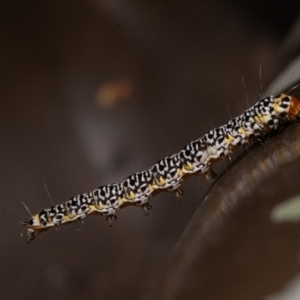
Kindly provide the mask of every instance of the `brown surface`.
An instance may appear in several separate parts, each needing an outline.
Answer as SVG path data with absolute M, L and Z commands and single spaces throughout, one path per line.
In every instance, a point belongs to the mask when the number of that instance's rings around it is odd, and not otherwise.
M 81 299 L 85 298 L 124 299 L 139 299 L 146 293 L 159 272 L 163 269 L 172 250 L 209 186 L 201 178 L 190 179 L 184 186 L 184 200 L 176 204 L 172 196 L 164 194 L 155 197 L 150 217 L 144 217 L 143 212 L 136 208 L 128 208 L 121 211 L 114 228 L 107 228 L 103 218 L 89 217 L 84 225 L 76 224 L 45 232 L 28 246 L 20 233 L 26 230 L 17 222 L 29 217 L 21 202 L 25 202 L 33 213 L 51 205 L 44 187 L 44 180 L 55 203 L 63 202 L 72 196 L 92 189 L 100 185 L 122 180 L 130 174 L 150 166 L 162 157 L 177 151 L 189 141 L 202 135 L 212 127 L 220 125 L 255 102 L 260 89 L 259 70 L 262 65 L 262 83 L 265 87 L 281 66 L 276 54 L 281 42 L 298 11 L 299 1 L 288 1 L 279 4 L 266 2 L 244 6 L 240 2 L 203 1 L 173 2 L 155 1 L 92 1 L 73 2 L 61 1 L 18 1 L 5 3 L 0 9 L 0 40 L 1 158 L 0 261 L 0 291 L 3 299 Z M 98 90 L 104 83 L 124 79 L 132 82 L 134 89 L 132 96 L 108 111 L 100 108 L 96 101 Z M 239 241 L 231 237 L 225 250 L 228 256 L 236 248 Z M 221 273 L 215 280 L 221 283 L 226 275 Z M 242 75 L 245 80 L 249 104 L 242 83 Z M 225 165 L 219 162 L 218 169 L 223 170 Z

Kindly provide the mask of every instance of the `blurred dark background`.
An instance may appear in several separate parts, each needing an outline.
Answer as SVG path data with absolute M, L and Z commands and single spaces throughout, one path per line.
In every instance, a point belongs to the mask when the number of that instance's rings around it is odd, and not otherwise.
M 195 177 L 184 184 L 184 201 L 175 204 L 173 195 L 162 194 L 152 199 L 151 217 L 145 217 L 141 209 L 130 207 L 119 212 L 117 221 L 112 228 L 107 228 L 104 218 L 90 216 L 85 222 L 62 227 L 42 234 L 30 245 L 26 245 L 25 230 L 19 222 L 30 218 L 21 201 L 26 203 L 33 214 L 51 205 L 45 186 L 46 184 L 54 203 L 60 203 L 75 195 L 112 182 L 118 182 L 136 171 L 148 168 L 158 160 L 181 149 L 188 142 L 201 136 L 208 130 L 224 123 L 257 101 L 264 90 L 289 61 L 279 50 L 300 11 L 299 1 L 152 1 L 119 1 L 115 0 L 93 1 L 7 1 L 1 4 L 0 23 L 1 170 L 1 209 L 0 287 L 2 299 L 95 299 L 141 299 L 162 269 L 208 187 L 204 179 Z M 219 163 L 216 169 L 223 170 L 225 165 Z

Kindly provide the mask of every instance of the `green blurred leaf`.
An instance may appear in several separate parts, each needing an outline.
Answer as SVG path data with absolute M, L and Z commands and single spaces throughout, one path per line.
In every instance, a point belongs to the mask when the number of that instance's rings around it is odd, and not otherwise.
M 299 222 L 300 220 L 300 195 L 298 195 L 284 202 L 279 204 L 273 208 L 270 214 L 270 218 L 274 223 L 289 222 Z

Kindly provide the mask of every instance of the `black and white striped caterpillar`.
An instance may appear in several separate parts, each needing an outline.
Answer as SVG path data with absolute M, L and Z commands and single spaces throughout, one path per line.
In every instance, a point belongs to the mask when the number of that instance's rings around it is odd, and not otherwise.
M 296 121 L 300 116 L 300 101 L 296 97 L 283 94 L 276 96 L 269 96 L 259 101 L 241 115 L 231 120 L 226 124 L 210 131 L 200 138 L 188 144 L 178 153 L 158 161 L 155 165 L 148 169 L 134 174 L 126 178 L 123 182 L 102 186 L 88 193 L 81 194 L 72 198 L 65 203 L 56 205 L 42 210 L 28 221 L 21 223 L 27 226 L 27 242 L 32 241 L 37 234 L 57 225 L 71 223 L 85 218 L 92 213 L 106 216 L 109 227 L 116 218 L 116 210 L 130 205 L 141 206 L 147 215 L 151 206 L 148 201 L 154 195 L 163 191 L 173 192 L 179 201 L 182 197 L 181 183 L 190 176 L 194 174 L 202 174 L 210 181 L 217 175 L 211 170 L 211 165 L 221 158 L 230 157 L 236 148 L 248 146 L 252 142 L 260 139 L 283 123 Z

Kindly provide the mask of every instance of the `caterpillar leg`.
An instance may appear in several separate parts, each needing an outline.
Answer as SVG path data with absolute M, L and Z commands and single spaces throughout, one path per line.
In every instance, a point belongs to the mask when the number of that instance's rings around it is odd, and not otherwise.
M 229 161 L 232 161 L 232 155 L 233 154 L 229 153 L 225 156 L 228 160 L 229 158 Z
M 108 221 L 107 225 L 108 227 L 112 227 L 113 222 L 117 219 L 117 216 L 115 215 L 110 215 L 106 217 L 107 222 Z
M 183 200 L 182 194 L 183 196 L 183 190 L 179 187 L 176 188 L 171 188 L 167 189 L 167 191 L 173 193 L 175 195 L 176 199 L 176 201 L 180 201 Z
M 183 190 L 180 188 L 176 188 L 178 189 L 171 191 L 175 194 L 176 200 L 176 201 L 180 201 L 183 200 L 183 195 L 182 197 L 183 193 Z
M 29 245 L 31 241 L 32 242 L 35 239 L 36 235 L 46 230 L 47 229 L 43 230 L 35 230 L 31 228 L 28 228 L 27 233 L 27 242 Z
M 150 215 L 150 212 L 149 212 L 152 207 L 149 203 L 146 203 L 140 206 L 143 208 L 143 209 L 145 213 L 145 217 L 147 215 Z
M 208 183 L 212 183 L 214 179 L 219 175 L 216 173 L 210 168 L 207 172 L 203 174 Z
M 27 230 L 27 243 L 30 244 L 30 242 L 34 240 L 35 236 L 39 233 L 34 230 L 30 228 Z

